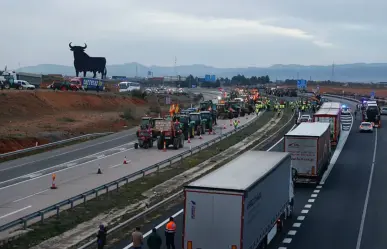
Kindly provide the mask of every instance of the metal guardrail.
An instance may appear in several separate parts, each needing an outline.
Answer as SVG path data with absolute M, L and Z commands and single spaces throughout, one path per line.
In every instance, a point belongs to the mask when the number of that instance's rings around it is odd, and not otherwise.
M 0 154 L 0 159 L 3 158 L 15 155 L 21 154 L 38 150 L 55 146 L 63 144 L 82 139 L 90 137 L 102 136 L 112 134 L 115 132 L 106 132 L 104 133 L 96 133 L 88 134 L 71 138 L 69 139 L 61 140 L 56 142 L 50 143 L 45 144 L 37 146 L 19 150 L 14 151 L 6 153 Z
M 145 177 L 148 172 L 153 172 L 158 171 L 164 166 L 170 165 L 178 159 L 181 160 L 186 157 L 198 152 L 202 149 L 214 144 L 235 133 L 245 128 L 250 125 L 253 121 L 240 126 L 233 130 L 226 132 L 228 133 L 221 134 L 215 138 L 208 141 L 200 145 L 193 147 L 186 151 L 143 169 L 123 177 L 119 179 L 100 186 L 88 191 L 55 204 L 46 208 L 30 214 L 16 220 L 0 226 L 0 232 L 10 229 L 17 226 L 22 225 L 25 230 L 28 226 L 28 221 L 35 219 L 39 217 L 42 223 L 45 218 L 45 214 L 55 211 L 58 217 L 62 207 L 69 206 L 72 210 L 75 202 L 82 200 L 83 203 L 86 203 L 88 197 L 93 195 L 97 197 L 100 191 L 105 190 L 107 194 L 111 188 L 118 189 L 122 183 L 128 184 L 130 179 L 141 177 Z

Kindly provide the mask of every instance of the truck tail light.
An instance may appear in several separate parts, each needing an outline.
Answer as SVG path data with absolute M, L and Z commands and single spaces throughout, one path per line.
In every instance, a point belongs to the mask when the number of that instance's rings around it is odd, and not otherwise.
M 312 175 L 315 175 L 316 173 L 315 166 L 313 166 L 311 171 Z
M 192 241 L 188 241 L 187 244 L 187 249 L 192 249 Z
M 231 248 L 232 249 L 237 249 L 237 246 L 236 245 L 232 245 Z

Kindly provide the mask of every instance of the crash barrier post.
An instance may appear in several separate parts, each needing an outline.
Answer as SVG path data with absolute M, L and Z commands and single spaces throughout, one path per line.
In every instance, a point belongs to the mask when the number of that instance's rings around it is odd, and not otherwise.
M 81 202 L 85 204 L 90 196 L 97 197 L 100 191 L 106 191 L 106 193 L 112 190 L 116 190 L 121 186 L 130 182 L 131 179 L 137 179 L 139 175 L 142 177 L 146 176 L 148 172 L 151 173 L 159 170 L 170 165 L 173 163 L 183 159 L 188 156 L 192 155 L 200 151 L 204 148 L 206 148 L 214 144 L 247 127 L 251 122 L 247 123 L 236 128 L 222 134 L 200 145 L 193 147 L 186 151 L 141 170 L 123 177 L 117 180 L 108 183 L 58 203 L 8 223 L 0 226 L 0 232 L 6 231 L 6 230 L 14 228 L 22 228 L 27 229 L 29 221 L 37 219 L 39 216 L 41 222 L 45 222 L 43 221 L 51 215 L 46 215 L 53 212 L 58 216 L 61 209 L 66 206 L 74 207 L 74 204 Z

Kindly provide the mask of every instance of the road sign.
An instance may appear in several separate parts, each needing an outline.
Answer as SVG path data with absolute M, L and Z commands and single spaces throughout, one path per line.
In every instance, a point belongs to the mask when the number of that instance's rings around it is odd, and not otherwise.
M 372 91 L 370 95 L 370 96 L 373 100 L 375 97 L 375 91 Z
M 297 80 L 297 88 L 300 89 L 306 89 L 307 87 L 307 81 L 305 80 Z
M 207 82 L 216 82 L 216 76 L 214 75 L 205 75 L 204 81 Z

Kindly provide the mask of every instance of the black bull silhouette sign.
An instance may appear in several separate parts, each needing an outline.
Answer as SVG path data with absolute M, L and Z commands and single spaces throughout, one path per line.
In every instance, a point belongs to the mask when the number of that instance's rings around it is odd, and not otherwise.
M 101 77 L 102 79 L 106 78 L 107 73 L 106 64 L 106 58 L 102 57 L 91 57 L 84 52 L 84 51 L 87 47 L 86 43 L 84 47 L 80 46 L 72 46 L 70 41 L 69 46 L 71 51 L 73 51 L 74 57 L 74 66 L 76 73 L 77 78 L 79 76 L 79 72 L 83 72 L 85 78 L 87 72 L 93 72 L 93 78 L 96 78 L 96 72 L 101 73 Z

